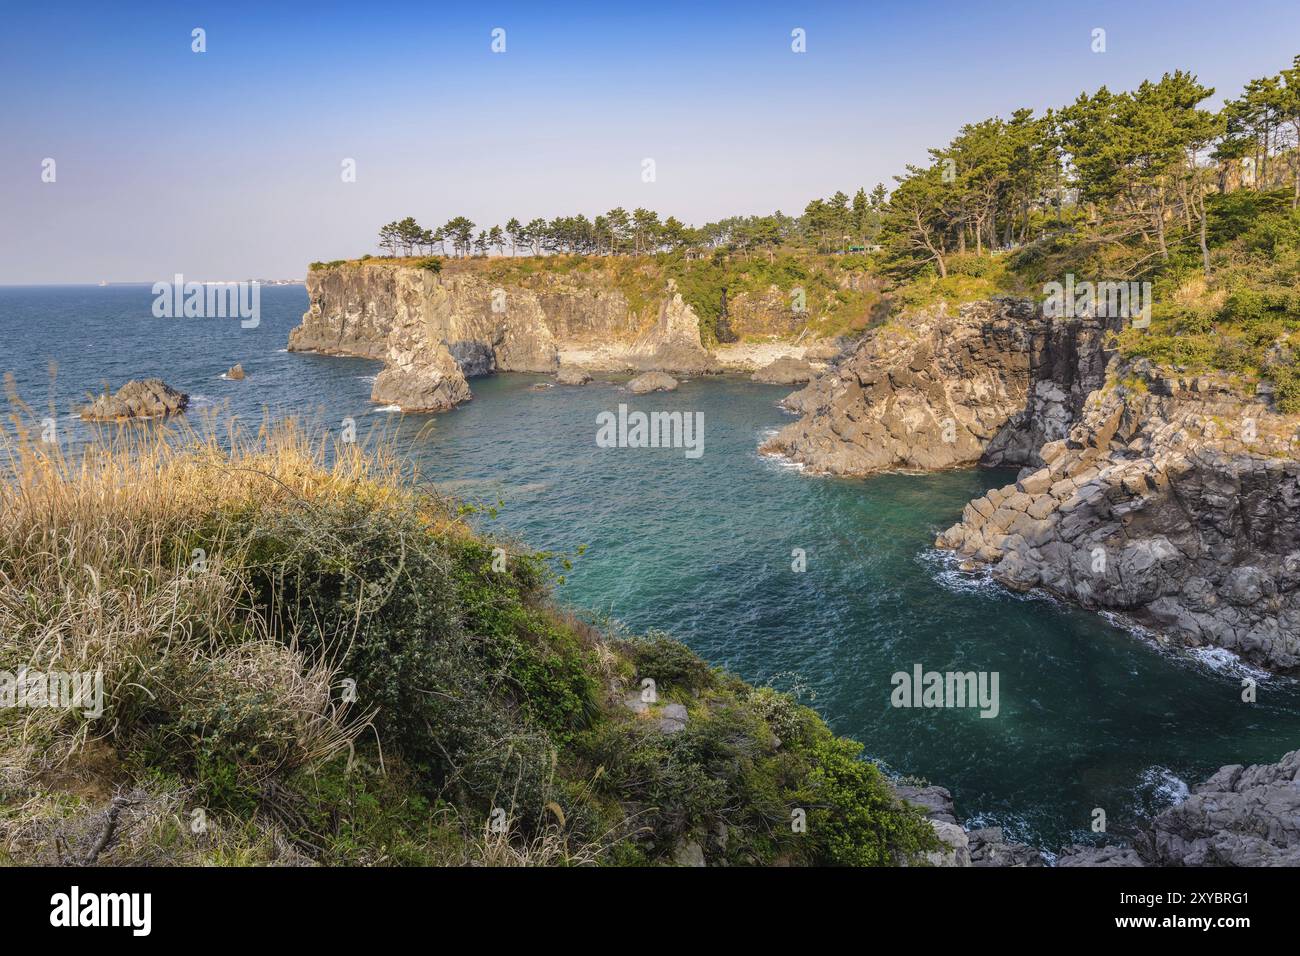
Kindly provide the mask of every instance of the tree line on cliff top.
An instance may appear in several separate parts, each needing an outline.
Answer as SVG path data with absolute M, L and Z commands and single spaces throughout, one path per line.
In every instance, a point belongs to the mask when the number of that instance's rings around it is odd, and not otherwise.
M 629 212 L 621 206 L 590 219 L 584 214 L 523 222 L 513 217 L 502 227 L 481 228 L 467 217 L 457 216 L 437 228 L 423 228 L 412 216 L 388 223 L 380 229 L 378 246 L 391 256 L 438 252 L 456 256 L 517 254 L 644 255 L 667 251 L 741 250 L 770 249 L 799 241 L 825 253 L 872 245 L 882 230 L 886 188 L 878 184 L 870 194 L 860 187 L 852 199 L 843 192 L 811 202 L 801 217 L 791 217 L 779 211 L 767 216 L 735 216 L 694 228 L 671 216 L 661 219 L 657 212 L 639 207 Z
M 1272 188 L 1291 180 L 1291 207 L 1300 207 L 1300 55 L 1290 68 L 1249 82 L 1240 95 L 1216 111 L 1205 105 L 1214 92 L 1189 72 L 1175 71 L 1126 93 L 1103 88 L 1037 116 L 1030 108 L 964 125 L 948 145 L 931 149 L 926 165 L 909 165 L 891 193 L 884 185 L 812 200 L 800 215 L 735 216 L 695 227 L 645 208 L 616 208 L 590 219 L 583 214 L 481 227 L 463 215 L 434 228 L 422 227 L 410 216 L 381 228 L 378 246 L 391 256 L 434 252 L 455 256 L 519 254 L 646 255 L 670 250 L 697 256 L 718 250 L 741 253 L 795 246 L 826 253 L 884 249 L 896 264 L 946 275 L 952 256 L 1008 249 L 1068 230 L 1102 244 L 1119 245 L 1135 251 L 1125 269 L 1133 275 L 1167 262 L 1176 246 L 1198 248 L 1204 272 L 1211 272 L 1206 197 L 1229 188 Z

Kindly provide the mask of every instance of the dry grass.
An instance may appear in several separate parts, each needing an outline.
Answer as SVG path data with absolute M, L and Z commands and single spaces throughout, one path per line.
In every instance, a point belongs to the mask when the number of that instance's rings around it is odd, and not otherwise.
M 249 569 L 257 566 L 248 528 L 298 521 L 315 543 L 348 529 L 314 514 L 395 514 L 436 536 L 471 536 L 449 502 L 426 492 L 382 432 L 348 444 L 289 420 L 251 430 L 212 417 L 102 429 L 100 439 L 72 453 L 42 439 L 37 414 L 10 395 L 14 409 L 0 436 L 0 671 L 101 673 L 104 697 L 102 717 L 88 717 L 80 706 L 0 708 L 0 863 L 303 865 L 327 856 L 302 816 L 302 798 L 282 785 L 299 771 L 311 775 L 365 749 L 384 767 L 370 712 L 350 712 L 340 693 L 340 670 L 357 634 L 271 633 L 279 620 L 249 592 Z M 152 774 L 142 733 L 165 751 L 185 753 L 196 730 L 205 736 L 232 712 L 255 712 L 257 737 L 239 756 L 240 784 L 258 794 L 259 806 L 249 814 L 209 812 L 202 833 L 193 831 L 190 813 L 204 805 L 187 777 Z M 534 835 L 492 833 L 443 810 L 412 838 L 426 862 L 480 866 L 580 865 L 595 862 L 603 847 L 571 841 L 555 821 Z M 381 865 L 391 860 L 384 846 L 356 847 L 352 860 Z M 583 629 L 582 639 L 596 645 L 597 633 Z
M 231 684 L 262 691 L 282 709 L 279 723 L 292 729 L 276 755 L 276 768 L 321 761 L 349 748 L 366 721 L 330 699 L 335 676 L 331 659 L 307 659 L 296 648 L 293 635 L 269 635 L 238 573 L 240 542 L 230 539 L 224 516 L 293 505 L 309 508 L 333 501 L 362 501 L 375 508 L 418 508 L 433 522 L 450 520 L 397 477 L 400 467 L 381 445 L 369 447 L 314 438 L 292 421 L 249 433 L 232 424 L 222 431 L 212 419 L 195 428 L 184 422 L 113 429 L 74 456 L 40 439 L 27 409 L 18 406 L 0 438 L 0 670 L 103 674 L 104 715 L 90 720 L 77 708 L 23 708 L 0 711 L 0 770 L 36 775 L 69 762 L 94 740 L 116 737 L 137 714 L 164 697 L 193 698 Z M 191 549 L 200 535 L 216 547 Z

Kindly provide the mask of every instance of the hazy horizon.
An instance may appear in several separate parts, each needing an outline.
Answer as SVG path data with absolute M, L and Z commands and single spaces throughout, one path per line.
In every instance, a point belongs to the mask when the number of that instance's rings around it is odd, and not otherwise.
M 1199 0 L 1052 10 L 1019 0 L 1005 3 L 875 4 L 869 7 L 759 3 L 706 11 L 672 3 L 626 12 L 605 6 L 544 12 L 509 5 L 434 13 L 415 4 L 389 5 L 381 18 L 326 4 L 265 11 L 228 5 L 185 9 L 145 4 L 124 12 L 74 4 L 55 11 L 14 10 L 0 44 L 10 114 L 0 146 L 1 285 L 193 280 L 301 278 L 309 262 L 373 254 L 379 224 L 409 214 L 430 227 L 462 213 L 481 225 L 642 205 L 693 224 L 738 214 L 800 213 L 811 198 L 886 182 L 969 122 L 1030 106 L 1039 112 L 1104 85 L 1121 90 L 1181 67 L 1216 89 L 1215 102 L 1237 95 L 1245 81 L 1286 67 L 1300 47 L 1293 4 L 1265 0 L 1230 10 Z M 806 53 L 791 52 L 791 30 L 806 30 Z M 1092 53 L 1092 30 L 1106 29 L 1107 52 Z M 195 27 L 206 30 L 206 53 L 190 50 Z M 356 182 L 342 182 L 343 160 L 356 160 Z M 505 53 L 491 51 L 495 28 L 505 29 Z M 656 181 L 642 182 L 642 160 L 655 161 Z M 56 181 L 42 182 L 44 159 L 55 159 Z

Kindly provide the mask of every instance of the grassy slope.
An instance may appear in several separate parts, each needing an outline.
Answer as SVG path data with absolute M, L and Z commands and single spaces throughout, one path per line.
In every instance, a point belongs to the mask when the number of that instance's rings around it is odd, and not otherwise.
M 429 495 L 384 452 L 313 440 L 290 425 L 221 437 L 176 429 L 130 429 L 76 463 L 23 436 L 19 420 L 3 451 L 12 466 L 0 496 L 0 669 L 103 671 L 105 715 L 87 720 L 73 708 L 0 710 L 0 861 L 81 862 L 93 856 L 115 794 L 123 807 L 100 863 L 547 864 L 668 862 L 684 843 L 697 842 L 711 863 L 878 864 L 902 861 L 933 845 L 933 833 L 915 812 L 899 805 L 879 772 L 791 697 L 719 673 L 663 634 L 627 639 L 582 623 L 550 601 L 548 557 L 476 535 L 455 504 Z M 657 730 L 657 715 L 668 701 L 686 705 L 689 725 L 671 736 Z M 647 677 L 655 680 L 660 700 L 641 716 L 623 704 Z M 807 811 L 807 833 L 791 828 L 795 810 Z M 508 551 L 504 571 L 493 570 L 497 544 Z

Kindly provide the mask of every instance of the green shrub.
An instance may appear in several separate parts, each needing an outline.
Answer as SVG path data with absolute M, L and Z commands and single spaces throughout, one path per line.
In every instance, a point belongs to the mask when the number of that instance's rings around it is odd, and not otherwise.
M 848 866 L 875 866 L 913 860 L 920 854 L 937 848 L 937 837 L 920 812 L 900 804 L 878 768 L 860 759 L 861 745 L 841 738 L 818 741 L 812 751 L 814 765 L 808 780 L 807 800 L 814 808 L 809 814 L 809 832 L 829 862 Z
M 628 646 L 635 666 L 637 679 L 649 678 L 654 680 L 658 689 L 663 690 L 679 688 L 692 692 L 697 692 L 713 685 L 713 672 L 707 664 L 682 644 L 662 633 L 652 631 L 643 638 L 629 642 Z

